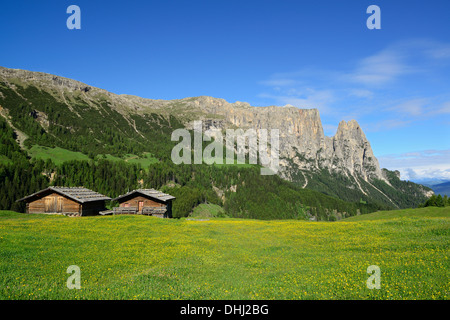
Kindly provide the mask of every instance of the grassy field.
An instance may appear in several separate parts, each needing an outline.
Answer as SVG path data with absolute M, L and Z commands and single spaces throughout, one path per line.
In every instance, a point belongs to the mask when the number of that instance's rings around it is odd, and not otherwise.
M 33 158 L 45 160 L 49 159 L 53 160 L 54 163 L 58 165 L 65 161 L 72 160 L 89 160 L 88 156 L 80 152 L 76 152 L 70 151 L 59 147 L 51 148 L 37 145 L 33 145 L 28 151 L 28 154 Z
M 449 299 L 450 208 L 431 208 L 427 210 L 410 210 L 406 216 L 403 212 L 378 213 L 338 222 L 280 221 L 264 221 L 215 218 L 198 220 L 178 219 L 163 219 L 141 216 L 108 216 L 71 218 L 60 216 L 30 215 L 0 210 L 0 299 Z M 81 290 L 70 290 L 65 286 L 69 275 L 66 271 L 71 264 L 81 268 Z M 366 288 L 369 265 L 378 265 L 381 271 L 381 290 Z
M 101 155 L 97 157 L 98 159 L 103 158 L 112 161 L 124 161 L 128 163 L 135 164 L 140 164 L 143 168 L 147 168 L 150 165 L 159 161 L 158 159 L 153 157 L 151 153 L 144 153 L 144 157 L 142 158 L 138 157 L 137 155 L 129 154 L 128 154 L 123 158 L 116 157 L 109 154 L 104 155 Z
M 436 217 L 449 218 L 450 216 L 450 207 L 424 207 L 426 208 L 410 209 L 405 209 L 386 211 L 380 211 L 369 214 L 360 215 L 347 218 L 341 221 L 349 222 L 358 221 L 379 220 L 383 219 L 406 218 L 424 218 L 422 217 L 432 218 Z
M 226 217 L 224 210 L 221 206 L 213 204 L 201 204 L 194 208 L 193 212 L 189 215 L 189 217 L 194 218 L 201 218 L 222 217 Z
M 33 158 L 45 160 L 52 159 L 54 163 L 58 165 L 66 161 L 73 160 L 89 160 L 90 158 L 86 155 L 80 152 L 75 152 L 64 149 L 59 147 L 51 148 L 37 145 L 34 145 L 28 150 L 28 154 Z M 100 155 L 95 159 L 104 159 L 112 161 L 124 161 L 128 163 L 139 164 L 144 168 L 146 168 L 150 165 L 154 163 L 158 162 L 158 159 L 154 158 L 151 153 L 145 153 L 143 158 L 136 155 L 130 154 L 127 155 L 123 158 L 113 156 L 109 154 L 104 155 Z M 0 157 L 0 162 L 7 161 Z

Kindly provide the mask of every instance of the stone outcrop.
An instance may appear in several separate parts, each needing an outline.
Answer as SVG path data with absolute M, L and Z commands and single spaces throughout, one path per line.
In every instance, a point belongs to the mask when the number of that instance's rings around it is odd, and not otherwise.
M 309 170 L 325 168 L 342 173 L 360 177 L 367 181 L 373 178 L 384 179 L 378 161 L 374 155 L 369 142 L 358 123 L 354 120 L 340 122 L 335 137 L 325 137 L 318 109 L 301 109 L 291 106 L 278 107 L 274 106 L 264 107 L 253 107 L 246 103 L 229 103 L 222 99 L 217 99 L 209 97 L 197 97 L 185 102 L 187 109 L 192 110 L 201 111 L 204 122 L 214 128 L 266 129 L 278 129 L 280 134 L 279 150 L 281 158 L 290 159 L 301 169 Z M 279 165 L 287 166 L 288 162 L 282 159 Z M 222 120 L 211 120 L 215 117 Z

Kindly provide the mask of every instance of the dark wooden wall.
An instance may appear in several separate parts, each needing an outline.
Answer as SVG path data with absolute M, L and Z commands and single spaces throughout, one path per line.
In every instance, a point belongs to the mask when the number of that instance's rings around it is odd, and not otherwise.
M 41 197 L 31 201 L 26 204 L 26 213 L 54 213 L 76 215 L 88 216 L 93 215 L 97 215 L 100 211 L 105 210 L 105 204 L 104 200 L 98 201 L 94 201 L 81 204 L 66 197 L 57 193 L 51 193 L 46 195 L 42 193 Z
M 168 200 L 167 206 L 167 210 L 164 216 L 164 217 L 171 218 L 172 218 L 172 200 L 170 200 L 169 202 Z
M 142 201 L 143 203 L 143 207 L 166 207 L 167 211 L 163 214 L 152 214 L 155 216 L 165 217 L 172 218 L 172 201 L 167 201 L 167 203 L 161 202 L 139 194 L 135 194 L 125 198 L 120 199 L 119 202 L 119 207 L 126 207 L 128 203 L 129 208 L 130 207 L 135 207 L 139 209 L 139 202 Z
M 26 206 L 27 208 L 27 213 L 80 213 L 80 204 L 72 200 L 57 193 L 51 193 L 35 200 L 28 202 Z
M 105 210 L 105 201 L 103 200 L 99 201 L 95 201 L 84 203 L 82 205 L 82 210 L 81 208 L 82 216 L 88 216 L 95 215 L 99 214 L 99 211 Z

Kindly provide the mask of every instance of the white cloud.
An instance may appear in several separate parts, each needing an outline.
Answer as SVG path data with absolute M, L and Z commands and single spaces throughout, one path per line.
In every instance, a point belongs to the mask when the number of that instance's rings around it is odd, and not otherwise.
M 416 180 L 429 178 L 444 179 L 450 179 L 450 150 L 423 150 L 421 151 L 417 151 L 399 154 L 394 154 L 378 157 L 381 166 L 390 170 L 396 170 L 400 171 L 402 180 Z
M 445 97 L 439 96 L 431 96 L 427 98 L 415 98 L 399 102 L 395 102 L 394 106 L 386 108 L 386 111 L 392 111 L 398 114 L 404 118 L 415 119 L 423 119 L 437 116 L 446 114 L 450 114 L 450 101 L 445 101 Z
M 404 127 L 409 125 L 412 121 L 408 120 L 394 119 L 387 119 L 385 120 L 378 121 L 376 122 L 372 122 L 365 124 L 365 129 L 366 127 L 367 132 L 374 132 L 383 131 Z
M 361 98 L 369 98 L 369 99 L 373 97 L 374 96 L 374 92 L 366 89 L 350 89 L 349 91 L 349 95 Z
M 434 111 L 435 114 L 450 114 L 450 101 L 449 101 L 440 105 L 437 110 Z
M 346 76 L 349 81 L 370 86 L 379 86 L 391 82 L 401 75 L 413 72 L 415 69 L 405 64 L 405 57 L 403 53 L 393 49 L 386 49 L 376 54 L 363 59 L 359 63 L 354 71 Z
M 432 59 L 439 60 L 446 59 L 450 59 L 450 45 L 445 43 L 440 43 L 432 41 L 424 41 L 423 46 L 427 48 L 423 51 Z
M 448 78 L 447 70 L 450 65 L 450 44 L 420 39 L 394 43 L 371 55 L 358 60 L 346 70 L 336 70 L 326 69 L 309 66 L 296 71 L 279 73 L 275 73 L 259 83 L 266 88 L 259 96 L 273 101 L 278 105 L 290 104 L 299 108 L 318 108 L 322 116 L 327 116 L 326 121 L 334 121 L 338 122 L 343 119 L 355 119 L 366 123 L 365 127 L 370 131 L 378 131 L 406 127 L 418 120 L 423 120 L 433 118 L 450 113 L 450 92 L 433 92 L 435 83 L 443 84 Z
M 273 79 L 262 81 L 259 83 L 266 86 L 277 87 L 281 87 L 292 86 L 297 84 L 297 81 L 290 79 L 285 78 L 283 79 L 279 78 L 277 79 Z
M 399 104 L 394 106 L 388 109 L 390 110 L 413 116 L 418 116 L 422 115 L 425 111 L 426 108 L 429 103 L 429 99 L 423 98 L 418 98 L 416 99 L 412 99 Z
M 333 112 L 330 106 L 335 99 L 336 99 L 333 90 L 317 90 L 306 88 L 301 90 L 292 88 L 292 89 L 287 90 L 283 93 L 277 95 L 264 93 L 259 95 L 259 97 L 266 98 L 270 98 L 276 101 L 276 104 L 280 105 L 284 105 L 289 104 L 299 108 L 317 108 L 321 114 L 329 114 Z
M 434 166 L 419 167 L 411 168 L 399 168 L 400 175 L 402 180 L 410 180 L 410 181 L 434 179 L 450 180 L 450 168 L 443 166 L 436 165 Z

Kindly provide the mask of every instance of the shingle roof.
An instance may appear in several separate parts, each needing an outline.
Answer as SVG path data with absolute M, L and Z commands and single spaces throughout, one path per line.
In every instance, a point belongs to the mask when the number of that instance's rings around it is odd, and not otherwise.
M 37 195 L 46 191 L 51 190 L 58 193 L 66 196 L 78 202 L 83 203 L 102 200 L 111 200 L 111 198 L 106 196 L 99 193 L 83 187 L 62 187 L 52 186 L 37 192 L 16 201 L 22 201 Z
M 162 201 L 165 202 L 169 200 L 175 199 L 175 197 L 165 193 L 159 191 L 154 189 L 138 189 L 131 191 L 112 200 L 115 201 L 135 193 L 140 193 L 142 194 Z

